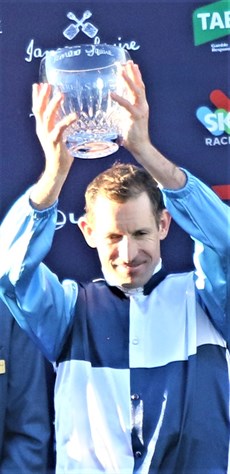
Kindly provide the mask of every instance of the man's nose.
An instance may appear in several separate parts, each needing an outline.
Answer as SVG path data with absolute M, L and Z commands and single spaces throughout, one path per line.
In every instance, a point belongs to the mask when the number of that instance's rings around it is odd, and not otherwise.
M 118 245 L 118 249 L 119 257 L 124 262 L 128 263 L 133 261 L 137 255 L 137 245 L 135 241 L 132 237 L 127 236 L 123 236 Z

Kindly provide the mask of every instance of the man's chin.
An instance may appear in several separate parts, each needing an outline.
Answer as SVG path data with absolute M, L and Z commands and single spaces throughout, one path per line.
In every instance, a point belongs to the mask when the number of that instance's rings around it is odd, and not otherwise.
M 146 282 L 142 280 L 144 279 L 136 278 L 128 278 L 126 279 L 120 279 L 120 283 L 117 285 L 120 286 L 125 290 L 126 289 L 133 289 L 143 287 L 145 283 Z
M 127 289 L 133 289 L 143 287 L 148 280 L 150 278 L 146 277 L 146 271 L 144 275 L 140 271 L 138 275 L 137 273 L 139 272 L 130 271 L 125 273 L 125 271 L 117 271 L 109 272 L 103 271 L 105 278 L 108 282 L 114 286 L 122 287 L 124 290 Z
M 142 285 L 135 283 L 124 283 L 120 285 L 124 290 L 127 290 L 139 288 L 143 286 L 144 285 Z

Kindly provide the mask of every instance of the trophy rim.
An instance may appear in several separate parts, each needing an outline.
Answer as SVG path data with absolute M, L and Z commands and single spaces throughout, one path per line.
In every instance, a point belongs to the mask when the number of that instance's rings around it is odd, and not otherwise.
M 40 63 L 40 66 L 47 61 L 48 58 L 59 54 L 63 53 L 68 50 L 73 50 L 79 48 L 84 47 L 84 51 L 88 47 L 103 48 L 108 47 L 108 49 L 112 49 L 115 51 L 120 51 L 124 52 L 124 60 L 123 64 L 125 64 L 130 58 L 131 60 L 128 50 L 123 47 L 107 43 L 101 43 L 98 45 L 86 43 L 80 43 L 82 44 L 68 45 L 54 49 L 47 50 Z M 75 68 L 66 70 L 65 68 L 61 68 L 55 65 L 51 66 L 57 70 L 61 72 L 70 73 L 81 73 L 94 71 L 98 70 L 98 67 L 87 68 L 83 69 L 77 69 Z M 103 66 L 99 66 L 101 70 L 106 70 L 112 66 L 122 64 L 118 57 L 113 64 Z

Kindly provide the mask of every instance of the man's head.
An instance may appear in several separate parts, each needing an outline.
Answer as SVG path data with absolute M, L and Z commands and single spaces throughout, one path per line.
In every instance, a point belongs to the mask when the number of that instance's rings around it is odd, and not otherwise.
M 158 220 L 164 207 L 162 194 L 159 189 L 156 182 L 148 172 L 142 168 L 129 164 L 123 164 L 115 163 L 112 167 L 98 175 L 87 187 L 85 195 L 86 205 L 85 210 L 89 219 L 93 219 L 94 207 L 98 194 L 102 195 L 108 199 L 121 203 L 125 202 L 129 199 L 134 199 L 140 195 L 143 192 L 147 193 L 151 203 L 153 213 L 157 221 Z
M 86 200 L 86 215 L 78 222 L 88 244 L 92 247 L 97 248 L 103 271 L 109 282 L 121 286 L 132 288 L 142 286 L 148 281 L 160 259 L 160 241 L 166 237 L 170 223 L 170 217 L 164 206 L 162 194 L 153 178 L 143 169 L 130 164 L 115 164 L 109 169 L 99 175 L 88 185 L 85 196 Z

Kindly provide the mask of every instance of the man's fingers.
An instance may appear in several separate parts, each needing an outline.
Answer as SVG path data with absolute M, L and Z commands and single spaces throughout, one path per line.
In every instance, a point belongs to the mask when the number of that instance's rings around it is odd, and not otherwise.
M 42 115 L 48 104 L 50 99 L 51 90 L 51 86 L 49 84 L 45 83 L 39 84 L 35 83 L 32 87 L 32 111 L 35 116 Z
M 138 65 L 133 63 L 133 61 L 128 61 L 122 68 L 121 74 L 127 86 L 127 89 L 125 93 L 125 97 L 122 96 L 114 92 L 111 93 L 111 97 L 120 105 L 132 114 L 137 113 L 136 105 L 138 108 L 142 108 L 146 101 L 145 87 Z
M 58 122 L 59 113 L 63 96 L 60 92 L 55 93 L 53 97 L 51 97 L 52 88 L 49 84 L 43 83 L 45 84 L 33 84 L 32 93 L 32 98 L 33 106 L 32 111 L 38 121 L 46 127 L 48 131 L 52 131 L 53 128 L 58 124 L 60 131 L 64 129 L 76 120 L 76 114 L 72 113 L 62 119 Z
M 127 110 L 131 113 L 133 110 L 133 104 L 128 100 L 114 92 L 111 92 L 111 98 L 116 101 L 116 102 Z
M 54 141 L 56 142 L 59 141 L 65 130 L 72 124 L 76 121 L 77 117 L 75 113 L 72 113 L 70 114 L 62 119 L 63 120 L 58 121 L 54 127 L 52 132 Z
M 56 93 L 50 100 L 47 104 L 44 110 L 43 117 L 44 122 L 47 124 L 49 130 L 53 128 L 57 120 L 59 111 L 60 111 L 61 103 L 63 99 L 63 97 L 61 93 Z
M 36 120 L 36 132 L 44 148 L 49 140 L 55 145 L 59 142 L 62 142 L 63 133 L 77 118 L 76 114 L 72 113 L 64 117 L 61 110 L 61 103 L 63 99 L 63 95 L 59 92 L 55 93 L 52 97 L 52 86 L 46 83 L 33 84 L 32 91 L 32 100 L 33 106 L 32 110 Z
M 55 93 L 53 97 L 51 96 L 52 90 L 52 85 L 45 83 L 38 84 L 33 84 L 32 91 L 32 106 L 33 104 L 32 110 L 35 116 L 38 117 L 46 122 L 52 122 L 54 117 L 56 116 L 57 112 L 60 107 L 63 96 L 60 92 Z

